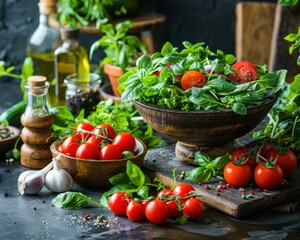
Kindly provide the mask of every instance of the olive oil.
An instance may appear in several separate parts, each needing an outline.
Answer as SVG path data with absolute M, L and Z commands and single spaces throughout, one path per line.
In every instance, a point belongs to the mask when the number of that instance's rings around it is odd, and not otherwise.
M 57 7 L 57 0 L 39 0 L 39 13 L 40 11 L 39 20 L 39 24 L 36 30 L 32 34 L 29 39 L 27 45 L 27 56 L 32 58 L 34 66 L 34 75 L 38 75 L 45 76 L 50 85 L 49 92 L 49 101 L 51 106 L 54 106 L 56 104 L 55 97 L 55 82 L 54 59 L 54 51 L 58 46 L 60 41 L 59 36 L 59 31 L 49 25 L 49 18 L 52 14 L 56 13 Z
M 40 53 L 36 53 L 28 52 L 27 55 L 28 56 L 32 58 L 34 66 L 34 71 L 35 75 L 46 76 L 48 81 L 50 85 L 48 92 L 49 100 L 50 105 L 53 106 L 56 104 L 55 87 L 55 81 L 54 60 L 54 50 L 50 52 Z
M 77 81 L 82 82 L 90 82 L 90 67 L 86 50 L 83 46 L 79 45 L 79 40 L 78 42 L 79 34 L 79 29 L 61 29 L 61 35 L 63 42 L 61 46 L 55 50 L 55 55 L 54 59 L 55 65 L 55 71 L 56 85 L 55 89 L 56 99 L 59 105 L 65 105 L 66 103 L 65 97 L 66 87 L 64 81 L 68 75 L 75 74 L 78 76 Z

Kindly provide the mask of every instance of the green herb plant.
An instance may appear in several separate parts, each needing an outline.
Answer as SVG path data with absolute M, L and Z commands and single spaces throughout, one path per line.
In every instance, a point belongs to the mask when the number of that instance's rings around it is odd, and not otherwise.
M 151 56 L 143 55 L 137 60 L 136 69 L 130 70 L 119 78 L 119 90 L 122 94 L 121 101 L 128 101 L 135 100 L 146 103 L 154 104 L 158 106 L 173 109 L 180 109 L 185 111 L 192 110 L 216 110 L 231 109 L 238 114 L 244 115 L 247 114 L 247 106 L 252 105 L 259 105 L 268 97 L 277 97 L 285 81 L 286 71 L 284 70 L 268 73 L 268 69 L 266 65 L 256 65 L 259 73 L 259 78 L 255 81 L 242 84 L 236 84 L 228 80 L 227 75 L 236 73 L 231 66 L 236 60 L 235 56 L 231 54 L 226 54 L 220 50 L 213 52 L 203 43 L 197 43 L 193 45 L 188 41 L 183 42 L 184 49 L 180 51 L 169 42 L 165 43 L 160 52 L 156 52 Z M 191 88 L 185 91 L 181 87 L 177 76 L 182 76 L 187 70 L 197 70 L 201 72 L 206 76 L 207 82 L 202 88 Z M 205 69 L 206 64 L 211 67 L 211 72 L 207 73 Z
M 268 115 L 269 119 L 264 129 L 254 132 L 253 136 L 257 139 L 268 137 L 277 141 L 281 146 L 292 150 L 296 155 L 298 159 L 300 156 L 300 74 L 297 74 L 291 84 L 286 83 L 283 89 L 283 93 L 276 104 L 272 108 Z M 290 55 L 297 50 L 299 55 L 297 59 L 297 65 L 300 66 L 300 26 L 297 32 L 288 34 L 284 39 L 292 44 L 289 48 Z M 294 6 L 298 4 L 298 0 L 281 0 L 280 4 L 284 6 Z
M 111 18 L 107 10 L 107 6 L 112 6 L 115 1 L 116 0 L 59 0 L 58 5 L 59 3 L 58 14 L 58 20 L 61 25 L 67 25 L 71 27 L 86 26 L 94 22 L 100 21 L 106 18 Z
M 146 48 L 144 44 L 138 36 L 132 35 L 127 34 L 128 30 L 132 27 L 132 22 L 128 20 L 128 21 L 121 22 L 115 25 L 108 23 L 104 21 L 98 26 L 100 30 L 103 34 L 100 39 L 93 43 L 90 49 L 90 56 L 92 57 L 94 51 L 100 47 L 102 47 L 106 56 L 101 62 L 100 65 L 102 66 L 107 63 L 112 65 L 121 67 L 123 73 L 126 72 L 126 68 L 133 67 L 140 53 L 146 54 Z
M 214 159 L 207 154 L 201 151 L 197 151 L 194 155 L 195 163 L 200 166 L 198 167 L 197 167 L 190 171 L 187 171 L 185 175 L 185 179 L 197 182 L 207 182 L 213 177 L 219 178 L 223 176 L 223 174 L 224 168 L 229 161 L 230 161 L 230 157 L 229 153 L 227 153 Z

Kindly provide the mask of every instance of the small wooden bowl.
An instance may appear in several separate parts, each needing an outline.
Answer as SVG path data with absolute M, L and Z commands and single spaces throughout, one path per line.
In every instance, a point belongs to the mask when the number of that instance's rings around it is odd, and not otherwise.
M 134 104 L 140 114 L 155 130 L 164 135 L 177 140 L 175 151 L 177 159 L 188 164 L 194 165 L 194 153 L 199 150 L 203 151 L 212 156 L 213 158 L 224 154 L 228 151 L 234 140 L 246 134 L 255 128 L 266 116 L 277 99 L 277 98 L 266 99 L 260 106 L 248 106 L 246 115 L 241 115 L 237 114 L 230 109 L 222 110 L 212 110 L 184 111 L 180 110 L 163 108 L 152 104 L 145 104 L 134 100 Z
M 61 158 L 58 162 L 59 166 L 69 172 L 70 174 L 79 185 L 90 187 L 111 187 L 111 183 L 107 180 L 115 175 L 126 171 L 126 165 L 128 160 L 132 161 L 135 164 L 140 167 L 142 166 L 145 155 L 147 151 L 146 145 L 140 140 L 136 138 L 136 150 L 137 154 L 135 156 L 118 160 L 97 160 L 87 159 L 89 160 L 75 158 L 61 153 L 56 149 L 61 142 L 58 140 L 51 144 L 50 149 L 52 153 L 53 157 L 55 157 L 59 154 L 61 154 Z
M 0 140 L 0 154 L 5 154 L 7 152 L 11 149 L 12 149 L 16 141 L 20 135 L 20 129 L 13 126 L 4 126 L 8 129 L 14 134 L 10 137 Z

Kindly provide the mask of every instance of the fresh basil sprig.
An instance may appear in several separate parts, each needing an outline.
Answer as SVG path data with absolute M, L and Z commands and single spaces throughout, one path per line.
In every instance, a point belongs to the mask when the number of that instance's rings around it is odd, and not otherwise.
M 195 161 L 199 167 L 194 168 L 193 170 L 189 171 L 186 172 L 185 179 L 188 180 L 199 182 L 207 182 L 213 177 L 215 177 L 223 175 L 223 171 L 226 164 L 230 161 L 230 157 L 229 153 L 226 153 L 225 155 L 218 157 L 214 159 L 212 158 L 207 154 L 201 151 L 197 151 L 194 155 Z

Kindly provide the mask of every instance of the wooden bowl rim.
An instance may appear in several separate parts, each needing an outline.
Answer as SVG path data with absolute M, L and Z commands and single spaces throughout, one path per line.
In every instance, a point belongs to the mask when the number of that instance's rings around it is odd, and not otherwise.
M 20 136 L 21 130 L 19 128 L 12 126 L 5 126 L 5 128 L 9 129 L 12 133 L 13 131 L 13 135 L 7 138 L 0 140 L 0 144 L 2 143 L 6 143 L 12 141 Z
M 50 150 L 54 153 L 58 155 L 60 154 L 61 155 L 70 159 L 72 159 L 75 161 L 93 162 L 102 163 L 106 163 L 121 162 L 130 160 L 135 159 L 146 154 L 147 150 L 147 148 L 144 142 L 138 138 L 135 137 L 136 143 L 140 145 L 141 151 L 137 154 L 135 156 L 126 158 L 118 159 L 107 160 L 93 159 L 82 159 L 73 157 L 62 153 L 58 151 L 57 152 L 56 146 L 59 144 L 60 140 L 57 140 L 50 145 Z

